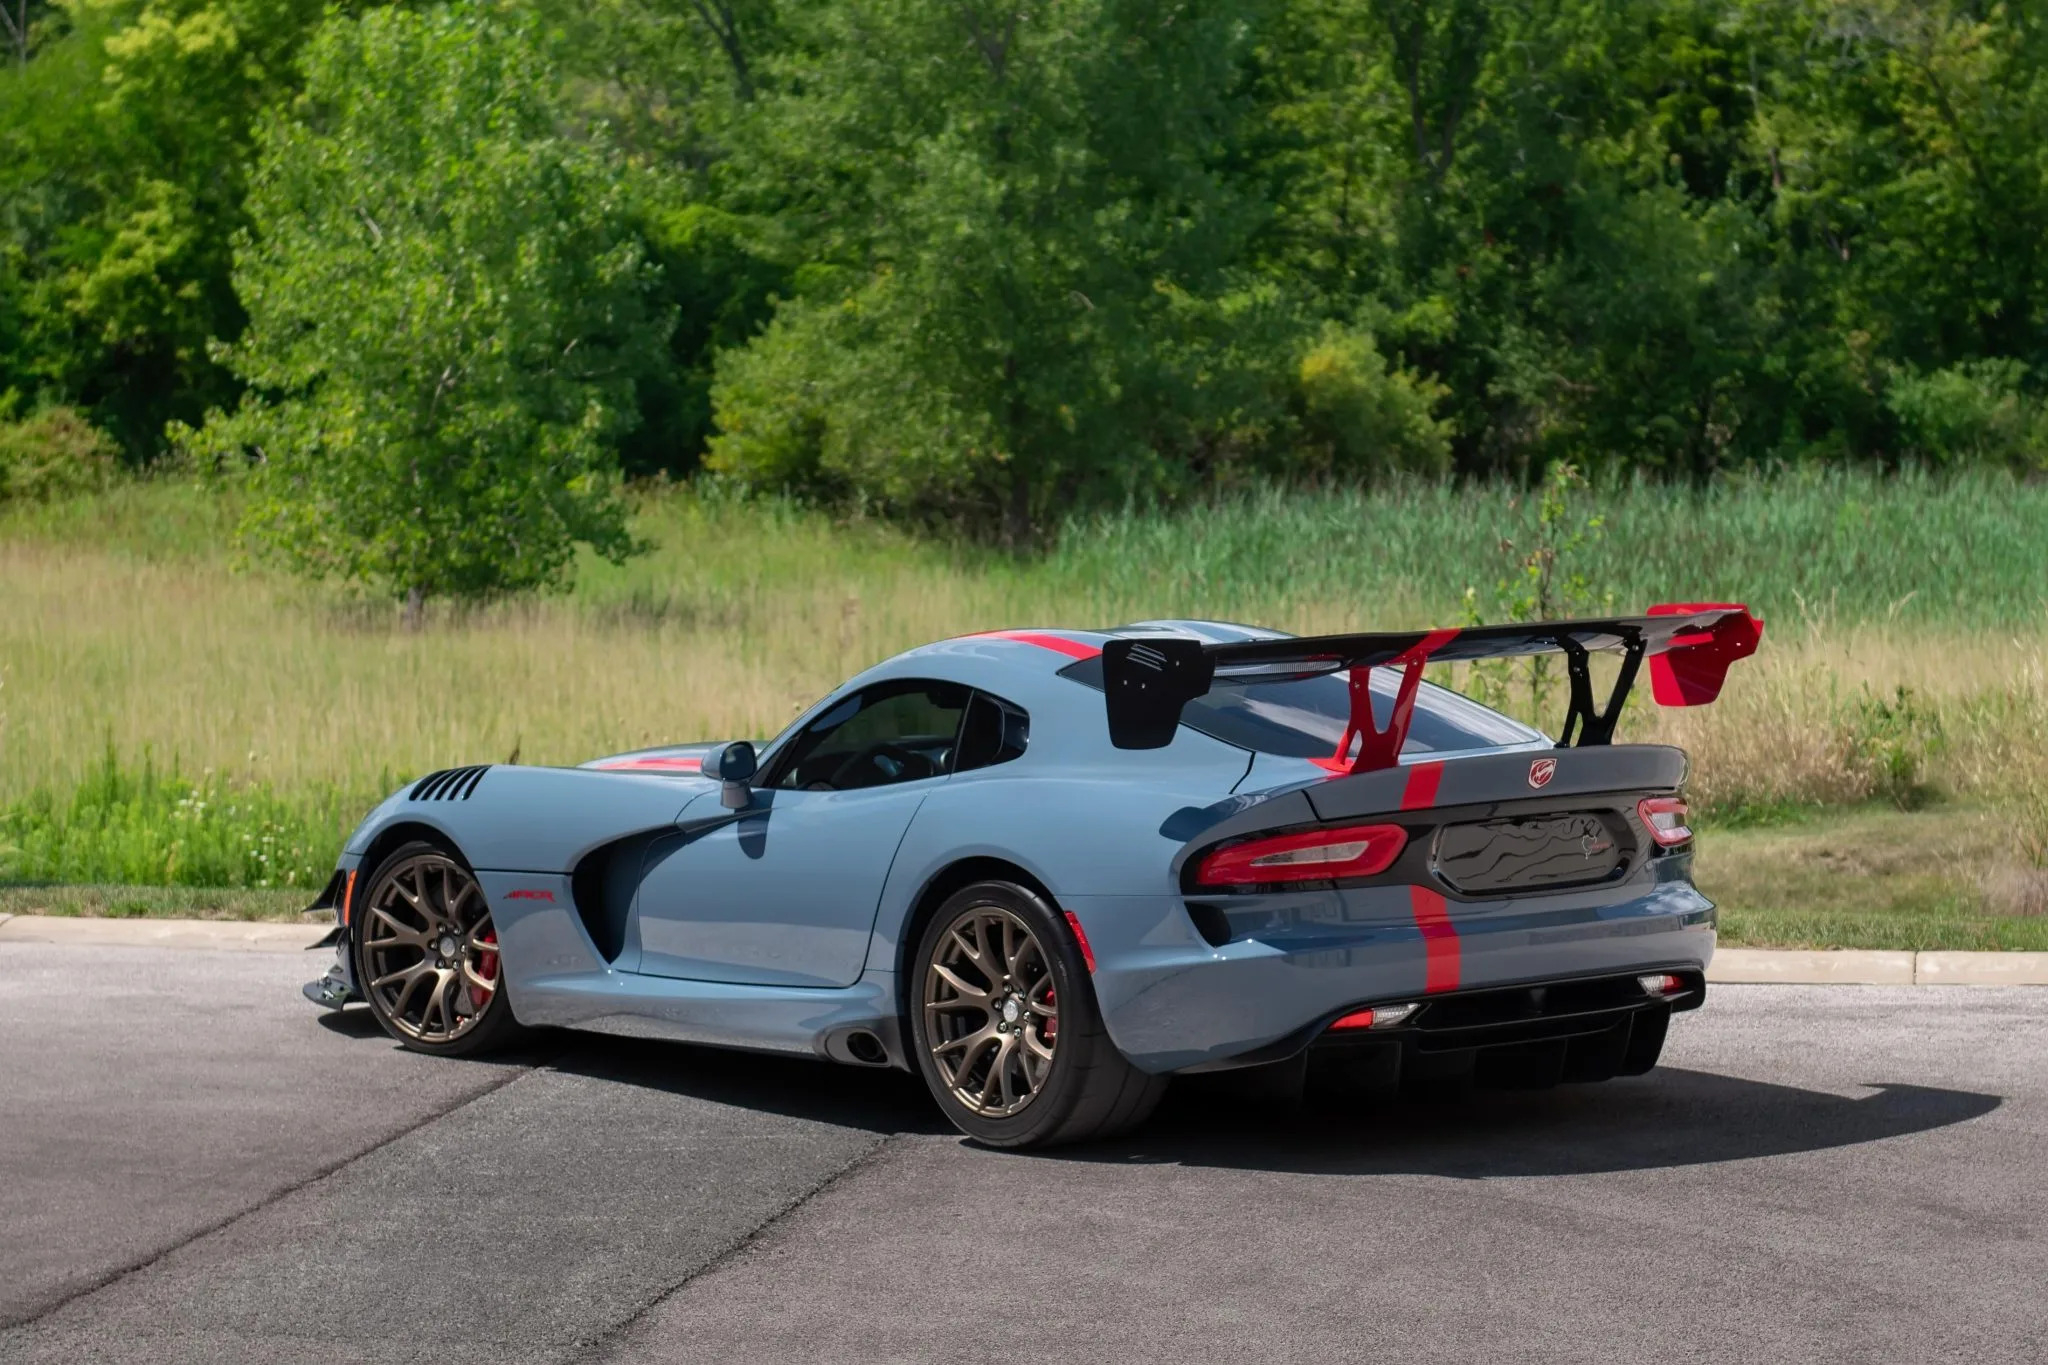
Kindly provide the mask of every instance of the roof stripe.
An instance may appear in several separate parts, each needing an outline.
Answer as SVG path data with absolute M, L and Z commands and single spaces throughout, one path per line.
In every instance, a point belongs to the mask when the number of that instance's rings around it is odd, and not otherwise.
M 999 639 L 1035 645 L 1080 660 L 1095 658 L 1103 652 L 1099 646 L 1044 632 L 1020 630 L 1008 630 L 979 633 L 966 638 L 984 638 Z

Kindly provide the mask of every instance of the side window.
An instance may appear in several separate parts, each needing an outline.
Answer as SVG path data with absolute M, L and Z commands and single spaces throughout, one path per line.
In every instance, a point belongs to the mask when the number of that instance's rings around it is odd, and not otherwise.
M 1028 742 L 1029 717 L 1020 707 L 977 691 L 970 704 L 960 738 L 954 771 L 961 772 L 1002 763 L 1021 756 Z
M 951 771 L 957 742 L 972 693 L 966 686 L 947 682 L 912 680 L 880 684 L 852 695 L 816 719 L 793 741 L 766 785 L 793 790 L 852 790 L 928 778 Z

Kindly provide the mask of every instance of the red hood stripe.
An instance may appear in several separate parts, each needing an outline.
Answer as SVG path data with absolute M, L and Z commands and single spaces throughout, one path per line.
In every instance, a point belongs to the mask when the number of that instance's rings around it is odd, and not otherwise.
M 702 756 L 648 756 L 605 761 L 594 765 L 598 770 L 615 771 L 647 770 L 652 771 L 702 772 Z

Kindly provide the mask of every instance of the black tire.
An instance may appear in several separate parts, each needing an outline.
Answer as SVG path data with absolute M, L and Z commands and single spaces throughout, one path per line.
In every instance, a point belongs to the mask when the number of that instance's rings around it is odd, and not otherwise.
M 381 1027 L 403 1046 L 432 1056 L 473 1056 L 499 1049 L 521 1039 L 527 1032 L 514 1018 L 498 955 L 487 946 L 496 942 L 488 902 L 465 860 L 451 850 L 422 840 L 401 845 L 378 864 L 351 907 L 351 950 L 358 991 Z M 489 991 L 478 989 L 488 979 Z
M 926 926 L 916 947 L 908 990 L 912 1043 L 920 1072 L 946 1117 L 975 1141 L 997 1148 L 1037 1147 L 1105 1138 L 1130 1129 L 1151 1115 L 1168 1083 L 1131 1065 L 1107 1035 L 1082 955 L 1065 918 L 1035 892 L 1011 883 L 990 881 L 973 884 L 950 896 Z M 1009 922 L 1026 929 L 1038 952 L 1004 949 Z M 991 967 L 985 975 L 967 951 L 979 946 Z M 982 993 L 959 992 L 934 966 Z M 1030 1079 L 1035 1065 L 1038 1079 L 1021 1098 L 1012 1098 Z M 984 1023 L 972 1028 L 977 1011 Z

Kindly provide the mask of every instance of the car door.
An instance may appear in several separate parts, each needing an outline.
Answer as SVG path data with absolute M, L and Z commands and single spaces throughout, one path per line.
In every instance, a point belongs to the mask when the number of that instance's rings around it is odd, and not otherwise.
M 859 978 L 888 869 L 917 809 L 951 772 L 971 693 L 964 685 L 932 680 L 899 680 L 863 689 L 829 708 L 771 756 L 743 813 L 724 811 L 717 792 L 707 792 L 683 809 L 675 832 L 655 842 L 648 852 L 634 908 L 642 974 L 764 985 L 845 986 Z

